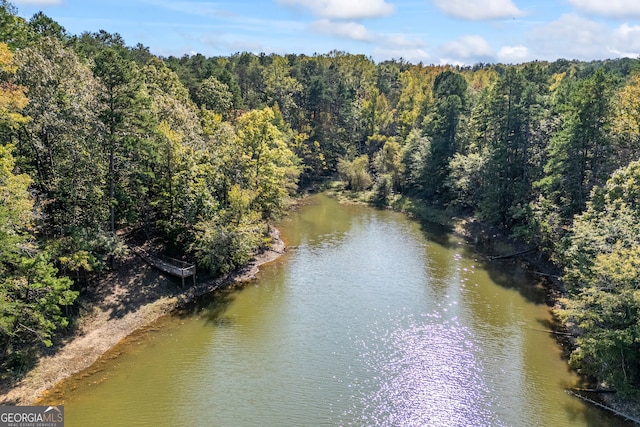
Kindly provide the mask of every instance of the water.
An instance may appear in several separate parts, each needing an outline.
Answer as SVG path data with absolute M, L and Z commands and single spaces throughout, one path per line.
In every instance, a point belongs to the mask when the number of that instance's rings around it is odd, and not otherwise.
M 291 248 L 288 254 L 264 268 L 258 280 L 239 291 L 225 291 L 204 299 L 179 315 L 166 317 L 127 340 L 88 372 L 64 383 L 48 398 L 51 403 L 64 403 L 67 426 L 573 426 L 623 425 L 620 421 L 564 393 L 578 380 L 569 370 L 552 335 L 545 332 L 551 320 L 548 308 L 542 303 L 543 289 L 527 273 L 507 265 L 484 265 L 464 243 L 453 236 L 424 230 L 401 214 L 352 205 L 341 205 L 326 196 L 317 196 L 279 225 L 284 240 Z

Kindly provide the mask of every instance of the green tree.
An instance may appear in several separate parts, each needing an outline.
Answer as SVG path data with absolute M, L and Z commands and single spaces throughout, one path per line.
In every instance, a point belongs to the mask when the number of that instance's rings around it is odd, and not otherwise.
M 201 266 L 212 273 L 225 273 L 246 264 L 254 254 L 257 249 L 267 243 L 264 235 L 265 228 L 262 222 L 261 213 L 250 208 L 256 195 L 253 191 L 241 189 L 240 185 L 236 184 L 230 188 L 227 198 L 228 202 L 227 207 L 220 210 L 210 218 L 196 225 L 197 234 L 191 248 Z
M 264 89 L 263 71 L 264 67 L 260 62 L 258 57 L 250 53 L 245 52 L 232 58 L 234 63 L 233 70 L 237 78 L 241 96 L 244 102 L 246 108 L 252 109 L 261 108 L 265 105 L 263 97 Z
M 378 175 L 387 175 L 390 183 L 389 187 L 391 191 L 401 192 L 403 188 L 403 179 L 405 171 L 405 167 L 402 161 L 403 157 L 402 147 L 400 145 L 394 138 L 390 138 L 385 141 L 384 145 L 375 155 L 373 161 L 373 166 Z
M 124 40 L 120 34 L 116 33 L 110 33 L 104 30 L 93 33 L 85 32 L 78 36 L 74 36 L 69 43 L 75 50 L 79 57 L 89 63 L 98 58 L 105 50 L 110 49 L 118 53 L 121 58 L 129 58 L 129 50 L 126 48 Z
M 65 28 L 55 21 L 41 12 L 38 12 L 30 19 L 28 24 L 30 28 L 32 28 L 35 33 L 45 37 L 54 38 L 64 42 L 68 40 L 69 36 Z
M 570 293 L 560 314 L 565 322 L 575 325 L 580 332 L 576 348 L 571 355 L 570 363 L 580 371 L 625 393 L 634 393 L 640 390 L 640 283 L 640 198 L 640 162 L 632 162 L 629 166 L 616 172 L 603 188 L 596 187 L 584 213 L 576 216 L 564 255 L 566 267 L 565 281 Z
M 609 131 L 611 120 L 610 103 L 613 81 L 600 69 L 593 75 L 580 81 L 572 91 L 562 114 L 562 122 L 560 130 L 553 136 L 548 147 L 547 155 L 548 159 L 544 167 L 545 177 L 538 181 L 537 185 L 541 190 L 544 198 L 548 201 L 547 205 L 556 206 L 562 222 L 567 223 L 577 213 L 584 209 L 589 193 L 594 186 L 602 183 L 611 172 L 611 142 Z
M 271 215 L 279 213 L 289 192 L 295 190 L 300 171 L 298 164 L 299 160 L 291 150 L 284 139 L 284 135 L 273 123 L 275 116 L 273 110 L 267 107 L 261 110 L 252 110 L 240 117 L 237 123 L 237 143 L 240 149 L 244 167 L 243 175 L 244 187 L 256 192 L 256 196 L 253 202 L 253 208 L 263 213 L 264 217 L 268 219 Z
M 174 71 L 157 58 L 152 58 L 142 69 L 146 90 L 150 99 L 150 111 L 153 116 L 149 123 L 155 126 L 153 133 L 154 142 L 150 144 L 150 149 L 141 160 L 146 159 L 142 166 L 143 170 L 147 170 L 145 182 L 149 183 L 148 196 L 149 204 L 140 207 L 142 224 L 147 232 L 157 231 L 165 239 L 168 244 L 182 250 L 190 243 L 193 227 L 201 218 L 194 216 L 199 209 L 192 204 L 206 203 L 199 197 L 207 197 L 200 191 L 204 171 L 201 164 L 202 152 L 207 149 L 202 127 L 201 112 L 191 100 L 188 92 Z M 194 195 L 194 191 L 198 192 L 199 196 Z
M 429 195 L 443 194 L 444 184 L 449 174 L 449 162 L 457 150 L 458 127 L 461 116 L 466 108 L 467 90 L 467 84 L 464 78 L 458 73 L 447 70 L 437 75 L 434 81 L 433 92 L 435 98 L 431 113 L 427 121 L 425 130 L 431 141 L 428 170 L 424 177 L 426 181 L 425 188 Z
M 144 89 L 142 77 L 134 62 L 123 57 L 117 48 L 109 47 L 99 52 L 95 59 L 93 72 L 102 85 L 99 97 L 103 107 L 98 115 L 104 127 L 103 133 L 108 159 L 109 229 L 114 236 L 116 229 L 116 213 L 124 221 L 134 222 L 139 219 L 149 202 L 148 190 L 152 184 L 153 177 L 148 167 L 156 150 L 154 141 L 151 137 L 154 126 L 153 118 L 149 114 L 149 97 Z
M 295 77 L 291 76 L 291 67 L 286 58 L 279 56 L 274 56 L 271 63 L 263 70 L 263 75 L 267 105 L 271 107 L 277 104 L 281 110 L 284 117 L 287 122 L 291 121 L 297 113 L 298 107 L 296 100 L 302 91 L 302 86 Z
M 403 154 L 403 163 L 405 166 L 405 177 L 406 189 L 412 192 L 423 194 L 425 181 L 424 175 L 431 150 L 430 145 L 431 143 L 428 137 L 422 135 L 422 132 L 416 128 L 411 131 L 407 137 L 405 142 L 405 146 Z
M 233 101 L 233 95 L 230 91 L 227 85 L 221 82 L 215 77 L 211 76 L 200 83 L 195 93 L 195 100 L 197 104 L 215 112 L 226 118 L 230 118 Z
M 378 88 L 372 89 L 368 99 L 364 99 L 362 107 L 367 129 L 367 136 L 370 137 L 376 135 L 388 135 L 392 133 L 391 131 L 393 120 L 393 116 L 389 104 L 385 95 L 380 93 Z M 371 152 L 367 154 L 373 155 L 375 153 Z
M 489 121 L 485 128 L 476 130 L 476 134 L 481 140 L 472 141 L 478 154 L 486 153 L 483 195 L 479 203 L 481 215 L 491 222 L 509 227 L 527 225 L 529 205 L 532 198 L 532 183 L 537 174 L 537 163 L 533 161 L 532 147 L 537 140 L 545 141 L 540 115 L 543 103 L 544 82 L 539 68 L 535 64 L 520 70 L 508 68 L 495 84 L 486 100 L 488 104 L 486 109 L 482 108 L 480 112 L 485 113 Z
M 393 60 L 389 61 L 385 61 L 377 65 L 376 70 L 376 86 L 387 99 L 390 105 L 395 107 L 398 103 L 402 92 L 402 83 L 400 77 L 401 73 L 410 67 L 409 63 L 402 60 Z
M 25 20 L 17 15 L 17 10 L 13 4 L 6 0 L 0 0 L 0 43 L 6 43 L 11 49 L 15 49 L 25 47 L 28 43 L 32 36 L 30 28 Z
M 488 158 L 487 154 L 473 150 L 465 155 L 456 153 L 449 163 L 450 174 L 446 183 L 451 200 L 452 205 L 466 209 L 473 209 L 477 208 L 484 195 L 482 190 L 487 184 L 483 182 L 485 170 L 485 164 Z
M 33 239 L 33 204 L 28 190 L 31 180 L 26 174 L 14 174 L 15 162 L 11 152 L 13 146 L 0 146 L 0 338 L 4 368 L 13 368 L 12 364 L 20 364 L 20 357 L 26 345 L 30 347 L 35 343 L 41 343 L 50 347 L 53 332 L 59 327 L 67 325 L 68 321 L 62 311 L 62 307 L 72 304 L 78 293 L 70 290 L 72 283 L 68 278 L 59 278 L 55 267 L 50 263 L 48 254 L 40 249 Z
M 33 171 L 39 205 L 43 206 L 44 236 L 60 237 L 79 229 L 90 230 L 94 233 L 103 228 L 106 218 L 104 187 L 106 180 L 105 158 L 99 141 L 94 136 L 99 131 L 97 114 L 98 102 L 96 97 L 99 87 L 89 68 L 81 63 L 74 52 L 64 48 L 60 40 L 44 37 L 31 46 L 20 51 L 17 56 L 19 68 L 16 79 L 29 90 L 30 102 L 24 111 L 32 118 L 21 130 L 18 141 L 18 151 L 21 166 L 27 171 Z
M 369 172 L 369 159 L 366 154 L 356 158 L 352 161 L 345 160 L 341 160 L 338 165 L 338 171 L 340 175 L 347 183 L 349 189 L 356 191 L 363 191 L 369 189 L 373 183 L 373 180 Z

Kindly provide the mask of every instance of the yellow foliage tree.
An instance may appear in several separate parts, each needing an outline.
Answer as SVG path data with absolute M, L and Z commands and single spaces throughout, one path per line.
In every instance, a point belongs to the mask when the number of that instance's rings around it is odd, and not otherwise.
M 0 42 L 0 127 L 5 127 L 11 130 L 22 123 L 26 123 L 28 119 L 19 113 L 28 104 L 28 100 L 25 94 L 26 88 L 13 83 L 11 78 L 16 71 L 17 67 L 14 62 L 13 55 L 6 44 Z
M 626 159 L 636 159 L 640 157 L 640 76 L 635 76 L 629 83 L 616 94 L 617 99 L 614 105 L 613 132 L 616 137 L 618 148 L 623 155 L 619 158 Z

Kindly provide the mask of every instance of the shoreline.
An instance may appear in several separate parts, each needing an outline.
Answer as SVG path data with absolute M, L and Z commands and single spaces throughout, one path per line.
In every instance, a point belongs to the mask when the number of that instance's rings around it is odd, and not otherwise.
M 403 196 L 381 208 L 404 213 L 417 221 L 444 227 L 449 232 L 463 239 L 476 250 L 479 255 L 489 262 L 508 260 L 522 263 L 524 268 L 531 274 L 539 277 L 545 292 L 545 303 L 549 309 L 554 320 L 554 326 L 549 332 L 554 334 L 556 342 L 563 354 L 569 370 L 568 356 L 571 350 L 576 344 L 572 331 L 567 331 L 556 315 L 556 310 L 562 306 L 560 300 L 567 294 L 562 281 L 562 269 L 551 261 L 537 248 L 509 235 L 507 231 L 480 221 L 472 215 L 466 215 L 430 205 L 421 200 Z M 640 405 L 636 399 L 621 396 L 616 393 L 595 393 L 594 397 L 601 402 L 594 405 L 592 399 L 579 398 L 591 405 L 596 406 L 623 419 L 640 425 Z M 342 203 L 362 204 L 372 206 L 369 195 L 362 196 L 333 186 L 329 186 L 329 191 Z M 572 393 L 573 389 L 568 389 L 567 393 Z M 425 205 L 420 207 L 420 202 Z
M 566 359 L 567 368 L 571 369 L 568 362 L 568 355 L 575 346 L 575 331 L 567 329 L 557 317 L 556 312 L 561 306 L 561 299 L 566 296 L 566 290 L 562 281 L 562 269 L 551 261 L 537 248 L 533 248 L 522 240 L 513 237 L 502 230 L 478 220 L 472 216 L 443 215 L 443 211 L 436 209 L 427 208 L 427 214 L 404 209 L 399 209 L 389 206 L 388 208 L 406 213 L 419 221 L 441 225 L 447 228 L 449 232 L 463 238 L 469 244 L 473 246 L 480 256 L 484 257 L 487 262 L 502 261 L 510 259 L 510 262 L 519 262 L 529 273 L 539 277 L 545 292 L 545 302 L 551 313 L 555 323 L 549 332 L 554 334 L 556 342 Z M 636 399 L 612 393 L 594 391 L 591 395 L 592 399 L 577 395 L 573 388 L 566 391 L 589 404 L 597 407 L 614 415 L 623 420 L 640 425 L 640 405 Z M 576 372 L 582 379 L 587 380 L 584 376 Z M 593 385 L 594 389 L 598 389 L 598 385 Z
M 121 267 L 120 272 L 111 272 L 101 283 L 104 292 L 97 291 L 94 297 L 96 304 L 91 311 L 80 316 L 78 330 L 69 337 L 54 352 L 40 356 L 35 366 L 20 380 L 7 390 L 2 390 L 0 397 L 0 405 L 31 405 L 40 400 L 59 383 L 89 368 L 102 356 L 124 339 L 162 317 L 171 313 L 199 297 L 220 289 L 237 286 L 255 279 L 262 265 L 272 262 L 285 253 L 286 247 L 280 236 L 279 230 L 270 226 L 269 234 L 273 241 L 269 248 L 255 255 L 247 265 L 240 269 L 216 279 L 212 279 L 183 289 L 175 285 L 174 281 L 162 275 L 135 255 L 130 256 Z M 150 289 L 146 289 L 148 281 Z

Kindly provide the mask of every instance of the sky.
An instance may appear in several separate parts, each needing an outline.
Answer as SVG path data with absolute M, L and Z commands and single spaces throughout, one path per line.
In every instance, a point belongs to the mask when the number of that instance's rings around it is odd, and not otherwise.
M 534 60 L 579 59 L 584 61 L 625 57 L 640 58 L 640 0 L 223 0 L 217 1 L 127 0 L 12 0 L 20 15 L 28 19 L 39 10 L 62 25 L 71 35 L 104 30 L 121 35 L 130 47 L 142 42 L 154 54 L 166 57 L 199 54 L 207 56 L 227 56 L 240 52 L 288 54 L 324 54 L 334 50 L 368 56 L 377 62 L 402 59 L 411 63 L 469 65 L 481 62 L 515 64 Z

